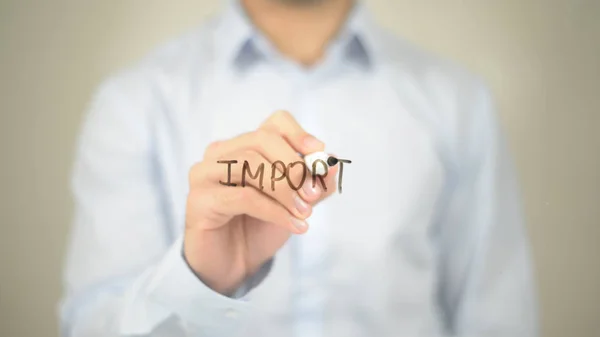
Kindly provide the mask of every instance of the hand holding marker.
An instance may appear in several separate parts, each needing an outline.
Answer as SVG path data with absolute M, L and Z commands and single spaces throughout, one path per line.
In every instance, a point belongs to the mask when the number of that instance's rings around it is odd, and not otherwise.
M 292 234 L 304 234 L 309 228 L 307 221 L 312 212 L 312 208 L 335 192 L 336 161 L 340 163 L 340 174 L 344 161 L 323 153 L 325 144 L 306 132 L 287 111 L 278 111 L 270 116 L 258 129 L 233 138 L 212 143 L 205 151 L 204 158 L 190 169 L 183 247 L 184 258 L 190 268 L 203 283 L 223 295 L 232 295 L 242 282 L 262 268 L 276 253 Z M 274 181 L 286 178 L 300 185 L 299 189 L 285 188 L 263 188 L 262 180 L 266 164 L 271 166 L 273 175 L 281 176 Z M 249 176 L 247 183 L 256 188 L 231 188 L 241 185 L 246 171 Z M 228 164 L 228 184 L 223 184 L 223 162 Z M 244 163 L 242 169 L 230 170 L 233 163 Z M 290 170 L 294 163 L 302 164 L 303 169 Z M 313 172 L 313 179 L 303 179 L 308 171 Z M 341 188 L 341 174 L 337 183 Z

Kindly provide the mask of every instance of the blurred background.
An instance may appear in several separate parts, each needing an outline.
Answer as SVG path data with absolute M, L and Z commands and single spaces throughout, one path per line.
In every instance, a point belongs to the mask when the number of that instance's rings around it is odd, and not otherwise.
M 600 336 L 600 105 L 600 0 L 507 0 L 503 1 L 457 0 L 367 0 L 366 4 L 383 25 L 414 43 L 459 62 L 485 78 L 496 96 L 503 125 L 512 147 L 521 180 L 530 237 L 533 245 L 541 310 L 542 335 L 549 337 L 580 336 Z M 56 305 L 61 291 L 60 272 L 72 207 L 67 188 L 76 135 L 93 89 L 109 74 L 136 61 L 158 45 L 198 25 L 204 18 L 220 11 L 224 0 L 108 0 L 96 1 L 0 0 L 0 336 L 58 336 Z

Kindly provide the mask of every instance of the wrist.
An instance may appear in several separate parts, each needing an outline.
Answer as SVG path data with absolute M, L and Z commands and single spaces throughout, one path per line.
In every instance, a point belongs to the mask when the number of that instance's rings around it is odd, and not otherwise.
M 223 265 L 217 262 L 218 259 L 204 260 L 200 258 L 196 258 L 199 254 L 191 254 L 186 251 L 185 239 L 184 244 L 182 248 L 181 255 L 186 265 L 192 273 L 199 281 L 212 290 L 226 297 L 232 297 L 243 284 L 245 279 L 245 273 L 241 272 L 236 272 L 224 273 Z M 210 256 L 214 254 L 200 254 L 202 256 Z M 234 271 L 237 268 L 227 268 Z

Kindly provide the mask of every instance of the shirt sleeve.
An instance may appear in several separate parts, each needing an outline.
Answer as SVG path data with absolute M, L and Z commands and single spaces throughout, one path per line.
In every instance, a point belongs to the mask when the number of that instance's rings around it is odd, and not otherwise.
M 241 329 L 250 312 L 251 304 L 243 299 L 244 295 L 265 277 L 270 267 L 270 262 L 232 297 L 226 297 L 211 290 L 198 279 L 188 266 L 182 254 L 182 239 L 173 233 L 167 210 L 167 203 L 154 152 L 152 132 L 153 116 L 161 105 L 156 100 L 156 92 L 148 88 L 151 81 L 142 74 L 121 74 L 112 78 L 101 86 L 85 118 L 78 145 L 72 179 L 74 202 L 74 217 L 65 264 L 64 279 L 64 292 L 60 305 L 61 329 L 62 335 L 75 337 L 116 336 L 233 336 L 237 329 Z
M 470 103 L 463 110 L 465 120 L 461 121 L 461 129 L 454 143 L 458 158 L 446 198 L 445 208 L 440 217 L 436 235 L 439 250 L 438 293 L 445 323 L 445 331 L 448 336 L 463 336 L 532 337 L 538 335 L 536 298 L 529 245 L 523 219 L 517 179 L 510 155 L 495 115 L 491 96 L 484 86 L 480 86 L 471 97 L 475 97 L 475 103 Z

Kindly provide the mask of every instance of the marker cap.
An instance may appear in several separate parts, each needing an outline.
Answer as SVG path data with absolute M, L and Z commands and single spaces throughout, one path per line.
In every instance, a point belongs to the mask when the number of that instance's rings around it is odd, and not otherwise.
M 334 157 L 324 152 L 315 152 L 304 156 L 304 160 L 307 167 L 310 172 L 313 173 L 313 164 L 316 170 L 315 175 L 325 175 L 329 168 L 337 164 L 338 160 Z M 323 162 L 318 162 L 315 164 L 316 160 L 320 160 Z

